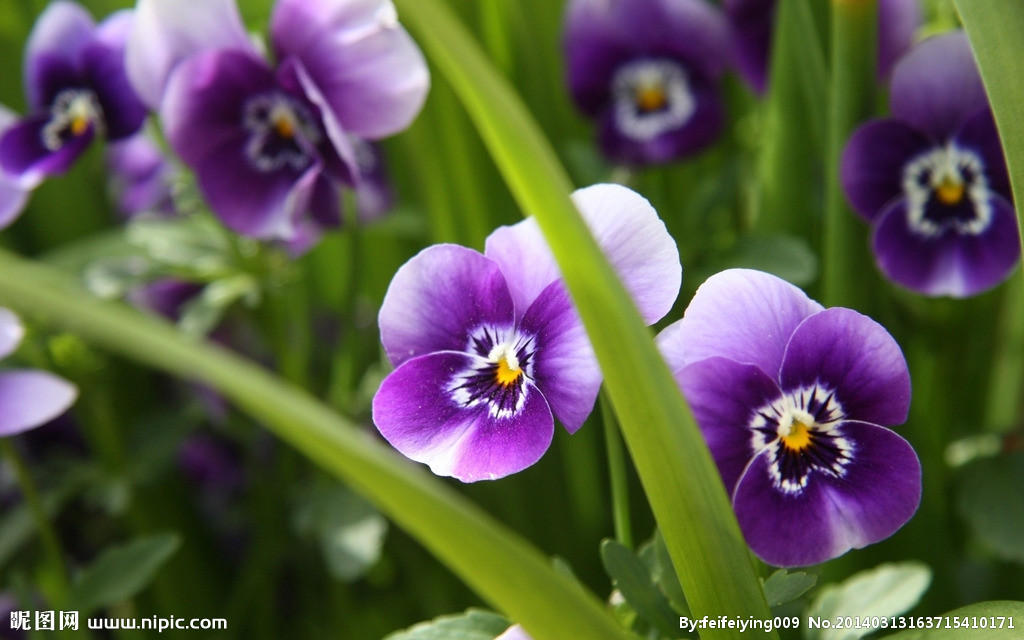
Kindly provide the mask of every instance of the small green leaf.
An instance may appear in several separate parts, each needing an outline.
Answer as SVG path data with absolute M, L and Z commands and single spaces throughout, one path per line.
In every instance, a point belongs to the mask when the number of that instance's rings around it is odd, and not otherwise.
M 809 616 L 829 620 L 847 616 L 869 617 L 874 616 L 884 617 L 902 614 L 914 606 L 928 588 L 931 580 L 931 569 L 925 565 L 917 562 L 883 564 L 871 570 L 858 573 L 837 585 L 830 585 L 822 589 L 808 613 Z M 806 636 L 809 640 L 856 640 L 873 631 L 869 628 L 845 628 L 809 629 Z
M 1024 632 L 1024 602 L 1014 601 L 993 601 L 972 604 L 946 613 L 939 617 L 923 618 L 904 618 L 899 621 L 909 625 L 912 621 L 916 626 L 922 623 L 927 627 L 922 629 L 909 629 L 893 635 L 885 636 L 884 640 L 1019 640 Z M 928 629 L 929 619 L 933 626 L 942 627 Z M 980 628 L 983 623 L 987 628 Z
M 72 588 L 71 599 L 82 616 L 86 616 L 98 609 L 121 602 L 135 595 L 148 585 L 160 567 L 170 558 L 180 545 L 180 539 L 175 534 L 160 534 L 136 539 L 126 544 L 108 548 L 103 554 L 81 573 Z
M 959 512 L 966 519 L 975 535 L 989 546 L 1002 558 L 1024 563 L 1024 536 L 1020 535 L 1024 527 L 1024 502 L 1020 498 L 1020 487 L 1024 486 L 1024 452 L 1015 454 L 983 459 L 966 466 L 961 472 L 957 505 Z
M 387 521 L 366 501 L 343 485 L 336 484 L 317 487 L 302 496 L 295 515 L 296 530 L 316 538 L 331 576 L 342 581 L 352 581 L 364 575 L 379 560 L 387 529 Z
M 493 640 L 511 625 L 509 621 L 499 615 L 487 611 L 471 609 L 462 614 L 443 616 L 428 622 L 423 622 L 403 631 L 397 632 L 386 637 L 385 640 Z
M 817 576 L 801 572 L 790 573 L 781 569 L 772 574 L 763 584 L 766 599 L 770 607 L 778 606 L 795 600 L 800 597 L 813 587 L 817 581 Z
M 654 580 L 673 608 L 681 616 L 690 616 L 690 610 L 664 541 L 659 531 L 656 530 L 651 540 L 644 544 L 639 551 L 640 558 L 647 564 Z
M 637 555 L 628 548 L 613 540 L 607 539 L 602 542 L 601 549 L 602 561 L 607 572 L 613 579 L 617 588 L 639 616 L 664 635 L 671 637 L 679 637 L 678 616 L 665 597 L 651 579 L 647 568 Z

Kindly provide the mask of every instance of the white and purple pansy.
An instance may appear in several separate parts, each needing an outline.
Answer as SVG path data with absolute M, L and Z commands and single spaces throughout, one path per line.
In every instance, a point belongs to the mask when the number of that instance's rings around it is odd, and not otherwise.
M 841 167 L 841 182 L 851 206 L 873 226 L 873 248 L 879 268 L 894 283 L 929 296 L 967 297 L 999 285 L 1012 272 L 1020 257 L 1020 238 L 1004 157 L 993 117 L 965 34 L 958 31 L 930 38 L 917 46 L 897 64 L 891 80 L 890 103 L 892 118 L 870 121 L 856 130 L 844 150 Z
M 729 35 L 725 18 L 717 7 L 703 0 L 572 0 L 568 3 L 563 41 L 567 64 L 567 80 L 572 98 L 581 110 L 598 121 L 600 144 L 605 155 L 614 160 L 637 165 L 668 162 L 698 152 L 716 140 L 724 125 L 724 113 L 718 89 L 718 80 L 729 63 Z
M 499 478 L 523 470 L 536 462 L 550 446 L 556 417 L 571 434 L 578 430 L 592 410 L 603 377 L 583 327 L 536 221 L 532 217 L 515 225 L 499 228 L 487 238 L 484 254 L 456 245 L 435 245 L 424 250 L 399 269 L 389 287 L 378 317 L 385 354 L 396 368 L 383 382 L 373 402 L 373 419 L 382 435 L 406 457 L 428 464 L 435 474 L 453 476 L 465 482 Z M 636 193 L 619 185 L 597 185 L 576 191 L 572 199 L 649 324 L 668 313 L 679 291 L 682 273 L 677 247 L 650 204 Z
M 71 2 L 57 1 L 49 5 L 36 22 L 26 45 L 24 68 L 28 115 L 9 128 L 0 138 L 0 167 L 23 188 L 32 188 L 49 176 L 65 172 L 97 136 L 116 141 L 125 138 L 139 130 L 146 118 L 146 109 L 134 93 L 127 78 L 124 63 L 125 42 L 132 23 L 132 11 L 118 11 L 97 25 L 85 9 Z
M 270 51 L 276 63 L 270 64 L 248 39 L 232 0 L 188 4 L 186 20 L 177 14 L 181 4 L 172 0 L 141 0 L 137 10 L 140 18 L 128 45 L 129 75 L 149 104 L 157 105 L 169 144 L 196 173 L 201 190 L 212 210 L 231 228 L 250 237 L 306 242 L 320 228 L 339 225 L 342 185 L 358 185 L 361 175 L 353 138 L 371 140 L 393 134 L 407 127 L 423 105 L 430 78 L 421 52 L 398 22 L 391 0 L 278 0 L 270 20 Z
M 0 437 L 12 436 L 44 424 L 64 413 L 77 397 L 77 389 L 71 383 L 50 373 L 38 370 L 24 369 L 5 370 L 0 371 Z M 17 316 L 7 309 L 0 308 L 0 358 L 8 357 L 18 346 L 24 335 L 24 329 Z
M 786 567 L 816 564 L 888 537 L 909 520 L 918 507 L 921 494 L 921 468 L 916 453 L 905 440 L 886 427 L 905 422 L 909 409 L 911 388 L 908 368 L 898 345 L 883 327 L 862 314 L 843 308 L 826 309 L 784 280 L 758 271 L 732 269 L 713 276 L 700 287 L 681 319 L 658 335 L 660 347 L 692 409 L 721 474 L 748 545 L 767 564 Z

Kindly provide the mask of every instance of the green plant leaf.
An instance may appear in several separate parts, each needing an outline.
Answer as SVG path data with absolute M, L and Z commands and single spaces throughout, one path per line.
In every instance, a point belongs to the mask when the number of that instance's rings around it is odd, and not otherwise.
M 833 621 L 838 617 L 852 616 L 867 617 L 878 617 L 896 616 L 907 611 L 916 604 L 927 589 L 931 580 L 931 571 L 926 565 L 916 562 L 884 564 L 870 570 L 857 573 L 838 585 L 830 585 L 822 589 L 808 612 L 808 616 Z M 844 628 L 807 629 L 806 640 L 856 640 L 873 631 L 870 627 L 856 628 Z
M 679 637 L 678 616 L 665 597 L 654 583 L 644 563 L 630 549 L 611 539 L 605 539 L 601 546 L 601 558 L 606 571 L 613 579 L 616 587 L 641 618 L 666 637 Z
M 462 614 L 443 616 L 430 621 L 418 624 L 406 630 L 389 635 L 383 640 L 493 640 L 510 626 L 509 621 L 497 614 L 481 610 L 471 609 Z
M 71 599 L 82 616 L 86 616 L 98 609 L 119 603 L 134 596 L 148 585 L 158 570 L 174 553 L 180 545 L 179 537 L 170 533 L 136 539 L 126 544 L 108 548 L 90 565 L 80 575 L 72 587 Z
M 485 57 L 482 50 L 444 4 L 436 0 L 400 0 L 396 3 L 404 22 L 413 31 L 430 58 L 458 94 L 523 212 L 534 215 L 550 246 L 589 335 L 605 377 L 605 384 L 629 449 L 694 614 L 768 618 L 769 611 L 722 481 L 689 409 L 633 303 L 570 201 L 571 184 L 562 165 L 515 92 Z M 704 640 L 737 637 L 734 630 L 708 629 Z M 523 626 L 536 637 L 538 632 L 522 619 Z
M 817 576 L 801 572 L 790 573 L 783 569 L 774 572 L 763 584 L 766 598 L 770 607 L 774 607 L 791 602 L 802 596 L 816 584 Z
M 962 469 L 957 484 L 959 488 L 957 507 L 962 516 L 966 519 L 975 535 L 993 549 L 998 556 L 1008 560 L 1024 562 L 1024 538 L 1021 534 L 1024 529 L 1024 503 L 1021 499 L 1021 489 L 1024 485 L 1024 453 L 980 459 Z
M 885 636 L 884 640 L 1020 640 L 1024 627 L 1024 602 L 1014 601 L 992 601 L 972 604 L 946 613 L 939 617 L 932 617 L 930 622 L 943 628 L 909 629 L 893 635 Z M 929 624 L 929 619 L 921 617 L 911 618 L 900 619 L 901 624 Z M 975 628 L 981 624 L 986 624 L 989 628 Z M 947 621 L 952 628 L 945 628 Z M 979 621 L 987 618 L 985 622 Z
M 638 555 L 648 565 L 653 579 L 679 616 L 690 616 L 691 612 L 680 584 L 663 538 L 657 529 L 654 536 L 640 548 Z

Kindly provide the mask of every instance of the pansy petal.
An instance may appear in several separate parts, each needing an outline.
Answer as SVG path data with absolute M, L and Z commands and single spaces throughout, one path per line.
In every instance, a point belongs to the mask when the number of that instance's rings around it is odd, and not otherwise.
M 384 380 L 373 401 L 373 420 L 381 434 L 404 455 L 416 461 L 428 464 L 435 474 L 455 477 L 465 482 L 499 478 L 524 469 L 535 463 L 549 447 L 553 434 L 553 418 L 543 395 L 530 382 L 524 385 L 526 396 L 522 407 L 511 416 L 492 416 L 484 403 L 469 407 L 462 406 L 452 395 L 453 374 L 470 369 L 480 359 L 464 353 L 438 352 L 406 361 Z
M 622 32 L 615 9 L 615 4 L 604 0 L 573 0 L 567 3 L 563 41 L 566 63 L 566 77 L 569 91 L 578 107 L 588 115 L 596 115 L 608 101 L 613 76 L 617 67 L 634 55 L 628 37 Z
M 756 453 L 751 426 L 755 411 L 780 398 L 782 394 L 777 382 L 753 364 L 743 364 L 724 358 L 714 357 L 689 364 L 674 374 L 684 394 L 718 467 L 727 491 L 731 493 L 749 461 Z
M 681 283 L 682 274 L 677 247 L 656 212 L 642 196 L 620 185 L 601 184 L 574 191 L 573 200 L 596 240 L 630 293 L 646 322 L 653 324 L 668 312 L 676 299 Z M 525 309 L 552 282 L 561 276 L 535 219 L 530 218 L 512 226 L 499 228 L 487 238 L 485 254 L 500 264 L 518 309 Z
M 48 102 L 47 88 L 52 86 L 49 76 L 58 68 L 69 70 L 74 68 L 82 50 L 91 40 L 95 26 L 93 19 L 80 4 L 62 0 L 50 4 L 37 19 L 27 42 L 25 57 L 25 76 L 27 101 L 32 110 L 43 108 Z
M 40 425 L 58 416 L 69 408 L 77 395 L 77 389 L 68 381 L 46 372 L 33 370 L 13 370 L 0 372 L 0 437 L 14 435 Z
M 725 122 L 725 112 L 716 86 L 706 80 L 691 78 L 688 90 L 694 103 L 693 112 L 679 126 L 667 128 L 652 137 L 637 137 L 623 130 L 615 104 L 606 110 L 601 119 L 599 137 L 602 150 L 607 157 L 632 165 L 662 164 L 697 153 L 710 145 L 718 139 Z
M 902 202 L 891 208 L 878 222 L 873 237 L 873 248 L 879 268 L 890 279 L 899 285 L 925 295 L 961 298 L 978 294 L 1002 282 L 1012 271 L 1020 256 L 1019 233 L 1012 206 L 1000 197 L 993 194 L 989 199 L 992 218 L 987 228 L 979 235 L 961 234 L 949 229 L 937 236 L 926 236 L 912 230 L 907 222 L 906 206 Z
M 497 263 L 470 249 L 455 245 L 435 245 L 422 251 L 400 268 L 392 279 L 380 309 L 379 322 L 382 343 L 389 360 L 396 366 L 411 358 L 437 351 L 450 350 L 462 351 L 468 349 L 472 331 L 483 325 L 495 327 L 511 327 L 514 322 L 514 307 L 505 280 Z
M 0 168 L 8 173 L 21 188 L 34 188 L 46 177 L 61 174 L 68 170 L 85 150 L 94 137 L 94 128 L 90 126 L 84 134 L 73 136 L 56 150 L 48 148 L 44 142 L 44 130 L 51 120 L 48 113 L 24 119 L 6 132 L 0 138 Z
M 771 376 L 777 375 L 782 363 L 787 343 L 799 323 L 805 318 L 822 310 L 822 306 L 809 298 L 798 288 L 779 278 L 759 271 L 743 269 L 730 269 L 714 275 L 701 285 L 685 312 L 683 319 L 666 328 L 658 337 L 658 344 L 671 369 L 676 371 L 693 362 L 717 356 L 755 365 Z
M 915 33 L 922 23 L 922 14 L 919 0 L 878 0 L 878 44 L 877 75 L 879 79 L 886 79 L 896 62 L 903 56 L 913 43 Z
M 903 195 L 904 168 L 907 163 L 936 144 L 914 128 L 899 120 L 884 119 L 869 122 L 859 127 L 850 138 L 842 154 L 840 170 L 840 178 L 845 194 L 853 209 L 868 221 L 874 220 L 896 199 Z
M 513 625 L 494 640 L 533 640 L 520 625 Z
M 18 316 L 11 311 L 5 308 L 0 308 L 0 358 L 8 357 L 18 346 L 24 336 L 25 330 Z
M 910 377 L 906 362 L 898 344 L 882 326 L 870 318 L 850 309 L 830 308 L 806 318 L 794 331 L 786 351 L 780 375 L 781 387 L 788 391 L 819 386 L 835 392 L 835 397 L 847 418 L 889 426 L 905 423 L 909 409 L 911 393 Z
M 126 52 L 127 74 L 136 93 L 147 106 L 154 110 L 158 108 L 171 72 L 178 63 L 195 54 L 216 49 L 232 49 L 246 52 L 255 58 L 256 54 L 243 25 L 235 0 L 203 0 L 199 2 L 181 2 L 177 0 L 140 0 L 136 3 L 134 26 L 128 40 Z
M 853 548 L 860 548 L 890 536 L 912 516 L 918 505 L 921 493 L 921 470 L 916 454 L 906 441 L 887 429 L 867 423 L 845 422 L 843 435 L 852 445 L 853 460 L 846 465 L 842 476 L 812 470 L 806 488 L 798 492 L 785 492 L 774 485 L 768 466 L 772 458 L 767 451 L 754 458 L 740 480 L 733 497 L 734 509 L 747 542 L 756 555 L 769 564 L 782 567 L 808 566 L 832 559 Z
M 390 0 L 280 0 L 275 7 L 271 22 L 271 38 L 279 58 L 294 56 L 299 59 L 324 95 L 341 124 L 348 131 L 363 138 L 374 139 L 394 134 L 408 127 L 422 107 L 429 85 L 429 74 L 424 57 L 416 44 L 397 20 L 395 8 Z
M 979 155 L 984 166 L 984 175 L 990 189 L 994 190 L 1009 202 L 1012 198 L 1009 178 L 1004 155 L 993 115 L 989 108 L 978 112 L 966 121 L 953 137 L 953 142 L 957 147 L 971 150 Z
M 521 330 L 536 337 L 536 359 L 534 367 L 534 383 L 544 394 L 553 412 L 570 434 L 577 431 L 592 411 L 602 382 L 602 374 L 585 330 L 563 282 L 558 280 L 547 287 L 526 312 L 520 324 Z
M 82 53 L 83 64 L 88 72 L 90 83 L 102 110 L 105 136 L 111 140 L 118 140 L 136 133 L 145 121 L 147 110 L 132 89 L 125 70 L 125 44 L 133 23 L 133 11 L 123 10 L 112 14 L 97 27 L 93 40 L 88 44 Z
M 724 0 L 724 7 L 733 31 L 734 50 L 737 67 L 740 73 L 758 94 L 766 92 L 768 79 L 769 56 L 775 19 L 776 0 Z
M 15 221 L 26 205 L 30 191 L 18 184 L 15 180 L 10 178 L 0 170 L 0 229 L 4 229 Z
M 956 131 L 964 120 L 988 105 L 981 79 L 966 34 L 960 30 L 932 37 L 918 44 L 896 64 L 891 78 L 890 107 L 894 117 L 907 121 L 939 140 L 945 140 Z

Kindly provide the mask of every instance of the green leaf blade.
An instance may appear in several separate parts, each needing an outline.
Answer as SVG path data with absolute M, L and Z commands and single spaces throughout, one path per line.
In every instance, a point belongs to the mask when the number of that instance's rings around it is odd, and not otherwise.
M 71 599 L 82 616 L 86 616 L 98 609 L 113 605 L 133 597 L 148 585 L 161 567 L 180 548 L 181 540 L 171 533 L 138 538 L 128 543 L 107 549 L 100 557 L 84 570 L 72 588 Z

